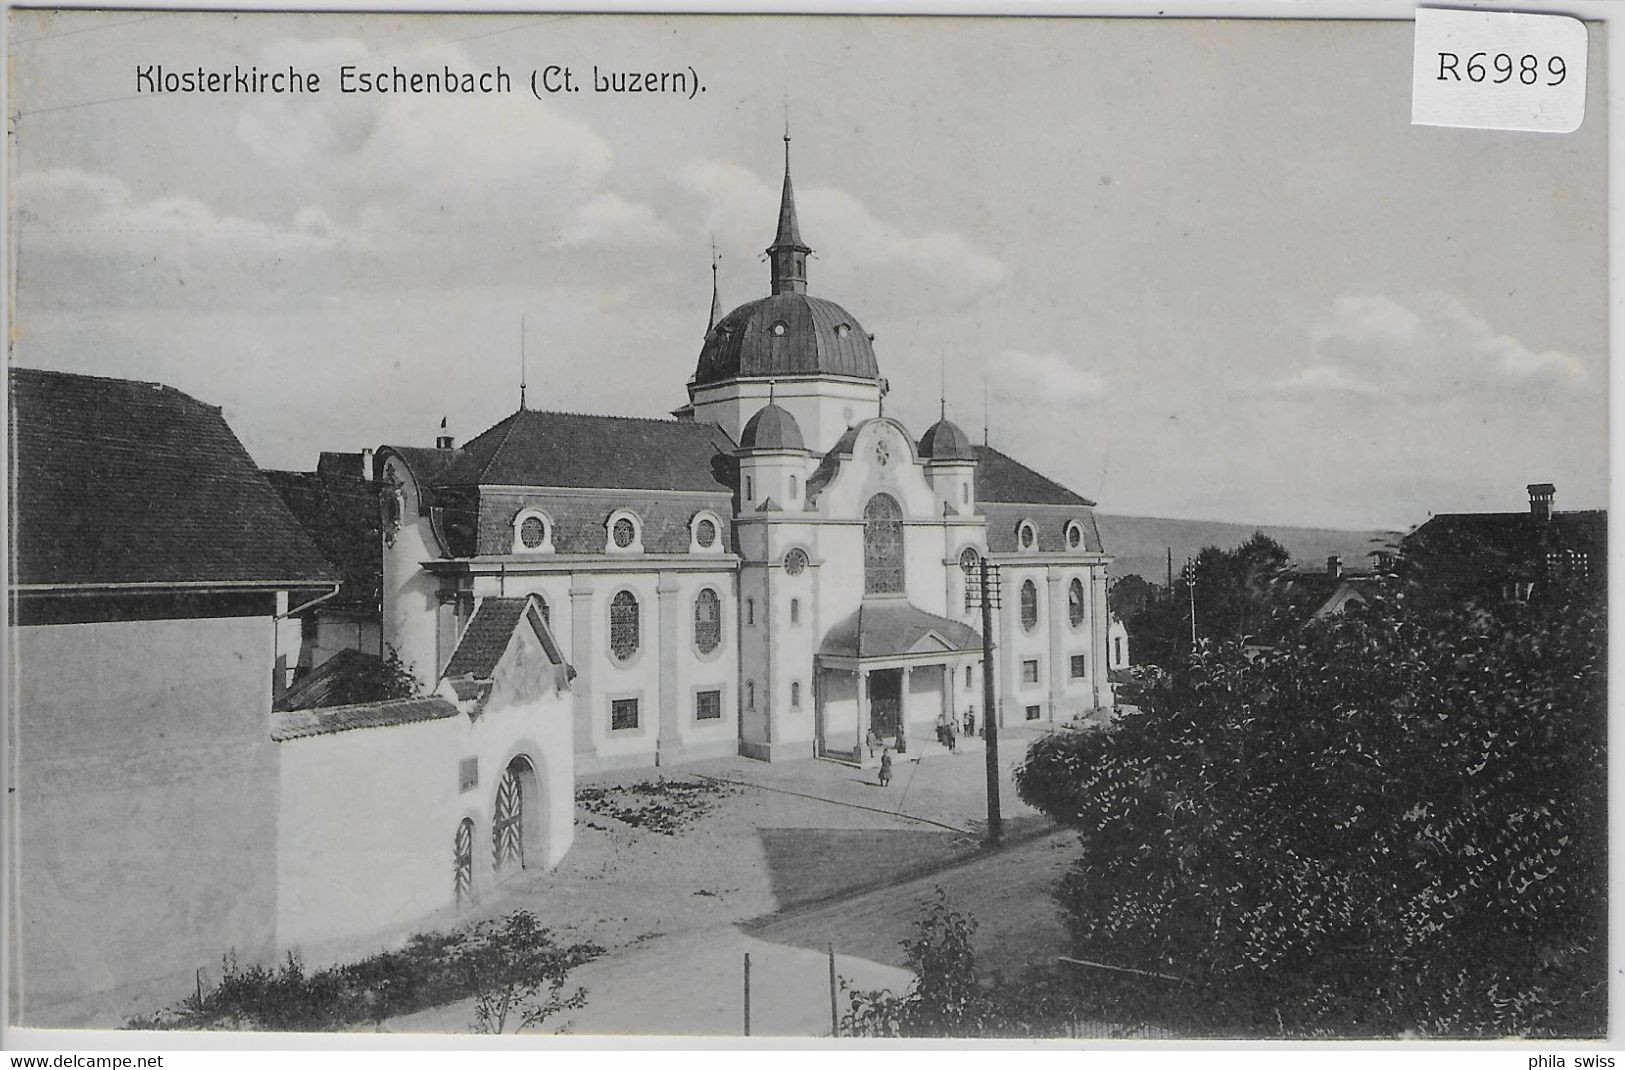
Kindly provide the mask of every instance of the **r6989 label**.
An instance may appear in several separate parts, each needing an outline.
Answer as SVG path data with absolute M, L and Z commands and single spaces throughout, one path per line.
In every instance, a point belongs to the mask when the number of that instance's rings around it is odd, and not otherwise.
M 1555 86 L 1563 83 L 1568 75 L 1567 63 L 1561 55 L 1539 56 L 1527 53 L 1517 56 L 1504 52 L 1492 54 L 1480 51 L 1464 57 L 1455 52 L 1437 52 L 1439 63 L 1438 81 L 1490 82 L 1496 84 L 1514 82 L 1529 85 L 1541 84 Z

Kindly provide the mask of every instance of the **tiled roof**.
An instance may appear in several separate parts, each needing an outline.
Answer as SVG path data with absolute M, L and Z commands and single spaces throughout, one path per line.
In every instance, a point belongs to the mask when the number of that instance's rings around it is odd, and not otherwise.
M 460 455 L 454 465 L 428 481 L 441 484 L 702 491 L 732 489 L 734 442 L 714 423 L 530 411 L 516 412 L 454 452 Z
M 382 564 L 379 497 L 380 483 L 341 473 L 330 465 L 327 471 L 297 472 L 268 470 L 264 474 L 325 557 L 343 576 L 338 596 L 322 605 L 326 608 L 379 612 Z
M 987 502 L 1094 506 L 1095 502 L 1087 499 L 991 447 L 980 445 L 974 447 L 977 463 L 975 475 L 975 491 L 978 501 Z
M 272 714 L 271 738 L 279 742 L 354 730 L 432 721 L 457 716 L 457 707 L 448 700 L 436 697 L 397 699 L 386 702 L 315 709 L 279 711 Z
M 534 629 L 549 660 L 558 671 L 558 687 L 565 687 L 574 674 L 540 612 L 535 599 L 527 597 L 488 597 L 480 601 L 442 675 L 442 679 L 483 681 L 492 679 L 516 629 L 526 622 Z
M 339 579 L 236 438 L 218 409 L 160 384 L 29 369 L 10 370 L 13 582 L 28 585 L 264 583 L 268 586 L 324 586 Z
M 301 710 L 340 705 L 350 705 L 360 701 L 375 701 L 384 697 L 375 691 L 371 695 L 365 692 L 379 686 L 384 662 L 376 656 L 354 649 L 344 649 L 298 679 L 272 706 L 277 710 Z
M 447 678 L 470 677 L 477 679 L 490 679 L 529 603 L 529 598 L 487 597 L 479 603 L 442 675 Z
M 821 655 L 860 658 L 888 657 L 907 653 L 923 638 L 932 632 L 938 635 L 954 650 L 972 651 L 981 649 L 982 637 L 977 631 L 959 622 L 931 614 L 912 605 L 900 598 L 866 599 L 855 612 L 833 626 L 825 636 L 819 651 Z

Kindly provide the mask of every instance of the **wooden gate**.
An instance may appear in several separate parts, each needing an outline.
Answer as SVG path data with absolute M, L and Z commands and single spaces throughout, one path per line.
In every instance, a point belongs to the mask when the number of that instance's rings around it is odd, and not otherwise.
M 523 869 L 523 796 L 519 772 L 511 765 L 504 773 L 498 788 L 493 825 L 494 867 L 500 873 L 512 863 Z
M 472 877 L 474 828 L 472 820 L 464 819 L 458 827 L 454 848 L 454 876 L 455 902 L 459 906 L 473 901 Z

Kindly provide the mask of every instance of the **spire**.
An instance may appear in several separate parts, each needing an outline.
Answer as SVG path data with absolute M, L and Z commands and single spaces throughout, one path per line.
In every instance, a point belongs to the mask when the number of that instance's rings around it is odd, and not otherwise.
M 707 336 L 716 328 L 722 316 L 718 285 L 718 271 L 719 255 L 717 251 L 714 233 L 711 240 L 712 256 L 711 268 L 713 276 L 713 290 Z
M 806 257 L 812 250 L 803 243 L 799 232 L 790 167 L 790 140 L 787 106 L 786 127 L 784 136 L 785 170 L 777 228 L 774 242 L 767 250 L 771 265 L 772 290 L 773 294 L 790 293 L 802 293 L 806 291 Z
M 526 370 L 525 327 L 525 318 L 522 313 L 521 320 L 521 345 L 520 349 L 521 365 L 520 394 L 520 410 L 524 411 L 526 407 Z

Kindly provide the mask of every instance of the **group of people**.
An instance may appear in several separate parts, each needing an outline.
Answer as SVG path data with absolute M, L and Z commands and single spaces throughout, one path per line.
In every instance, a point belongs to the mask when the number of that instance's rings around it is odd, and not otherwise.
M 865 743 L 871 758 L 875 757 L 876 751 L 880 750 L 879 782 L 882 787 L 889 785 L 892 778 L 892 752 L 874 728 L 870 727 L 866 734 Z M 946 710 L 938 716 L 936 730 L 937 740 L 951 752 L 956 752 L 961 725 Z M 967 708 L 963 720 L 963 733 L 967 736 L 974 736 L 976 732 L 976 718 L 973 709 Z

